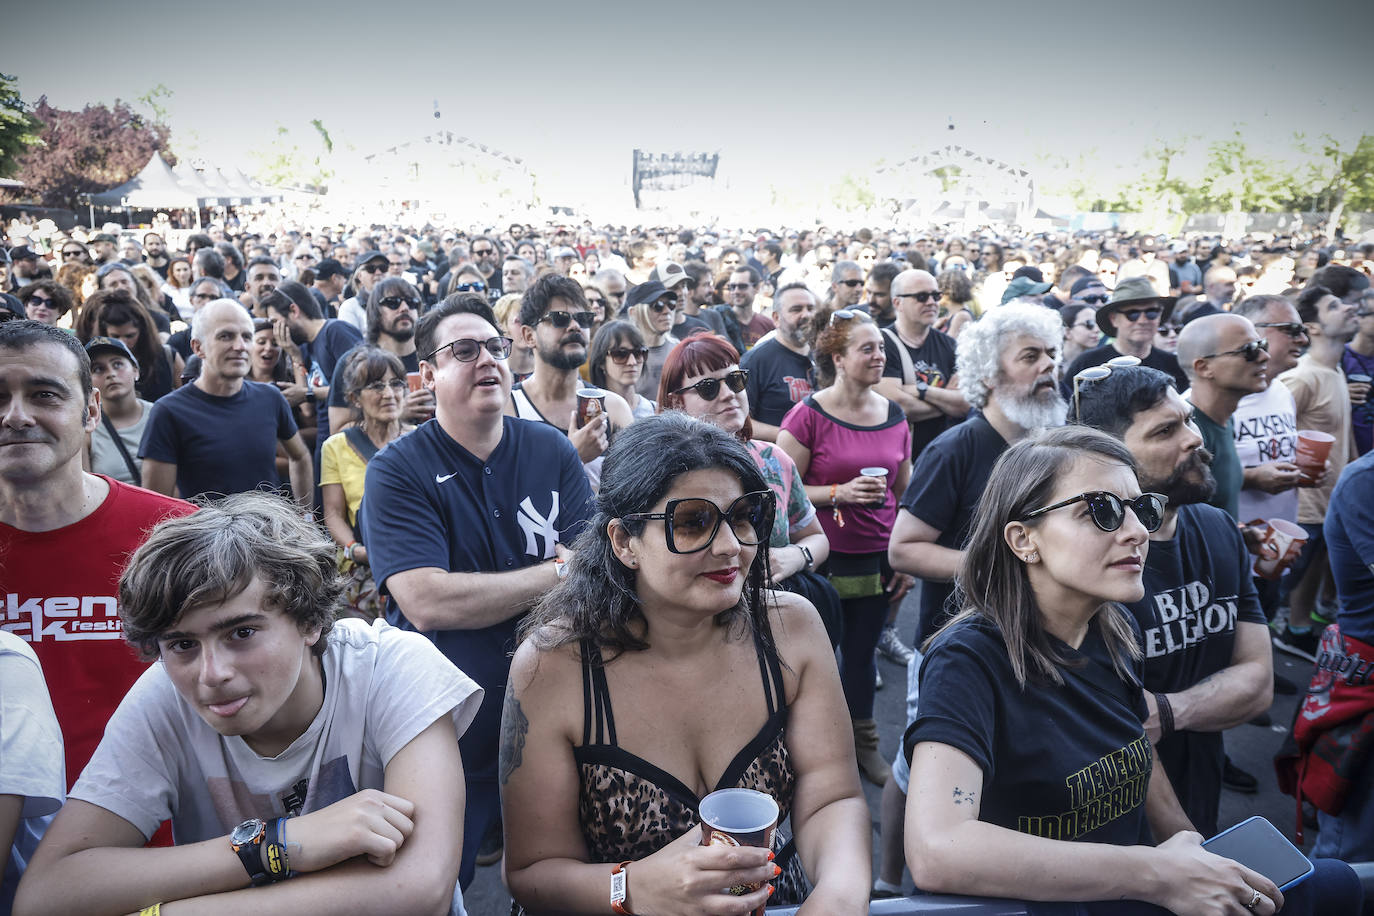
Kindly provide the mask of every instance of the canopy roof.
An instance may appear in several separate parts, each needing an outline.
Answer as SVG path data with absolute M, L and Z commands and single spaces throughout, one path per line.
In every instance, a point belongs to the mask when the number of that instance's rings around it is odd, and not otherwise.
M 133 208 L 131 209 L 192 208 L 197 205 L 196 196 L 181 185 L 171 168 L 158 152 L 154 152 L 148 163 L 134 178 L 116 187 L 89 196 L 89 202 L 96 206 Z

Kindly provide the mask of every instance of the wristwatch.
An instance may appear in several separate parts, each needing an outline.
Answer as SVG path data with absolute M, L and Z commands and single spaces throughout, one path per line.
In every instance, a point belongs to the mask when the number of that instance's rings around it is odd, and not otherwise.
M 809 572 L 813 570 L 815 566 L 814 558 L 812 552 L 804 544 L 795 544 L 802 553 L 804 558 L 804 570 Z
M 928 383 L 922 380 L 918 380 L 915 385 L 918 399 L 923 402 L 926 401 L 926 397 L 929 386 Z
M 263 863 L 260 847 L 266 835 L 267 823 L 259 818 L 252 818 L 241 823 L 232 831 L 229 838 L 231 846 L 245 868 L 254 887 L 269 880 L 267 870 Z

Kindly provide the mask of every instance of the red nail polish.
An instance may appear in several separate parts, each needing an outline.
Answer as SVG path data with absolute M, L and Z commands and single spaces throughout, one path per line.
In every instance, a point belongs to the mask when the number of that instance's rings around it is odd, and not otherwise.
M 773 894 L 775 889 L 773 885 L 769 884 L 768 887 L 768 895 L 770 898 Z
M 770 850 L 767 855 L 767 861 L 771 861 L 775 858 L 775 854 Z
M 775 864 L 773 871 L 773 876 L 775 877 L 781 874 L 781 868 Z

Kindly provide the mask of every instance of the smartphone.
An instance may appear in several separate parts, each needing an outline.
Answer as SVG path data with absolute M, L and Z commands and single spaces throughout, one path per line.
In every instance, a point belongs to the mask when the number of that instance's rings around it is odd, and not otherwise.
M 1310 860 L 1264 817 L 1255 815 L 1203 842 L 1202 846 L 1210 852 L 1233 860 L 1263 875 L 1274 883 L 1283 892 L 1306 879 L 1315 869 Z

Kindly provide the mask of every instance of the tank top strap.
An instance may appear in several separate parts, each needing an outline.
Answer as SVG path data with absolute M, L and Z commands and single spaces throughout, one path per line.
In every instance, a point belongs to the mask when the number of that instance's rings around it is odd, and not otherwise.
M 772 715 L 785 706 L 784 684 L 780 661 L 772 638 L 771 627 L 766 617 L 761 630 L 754 633 L 754 642 L 760 669 L 768 712 Z
M 613 746 L 617 744 L 607 682 L 599 648 L 584 638 L 580 644 L 583 675 L 584 715 L 584 729 L 582 745 L 587 746 L 608 744 Z

